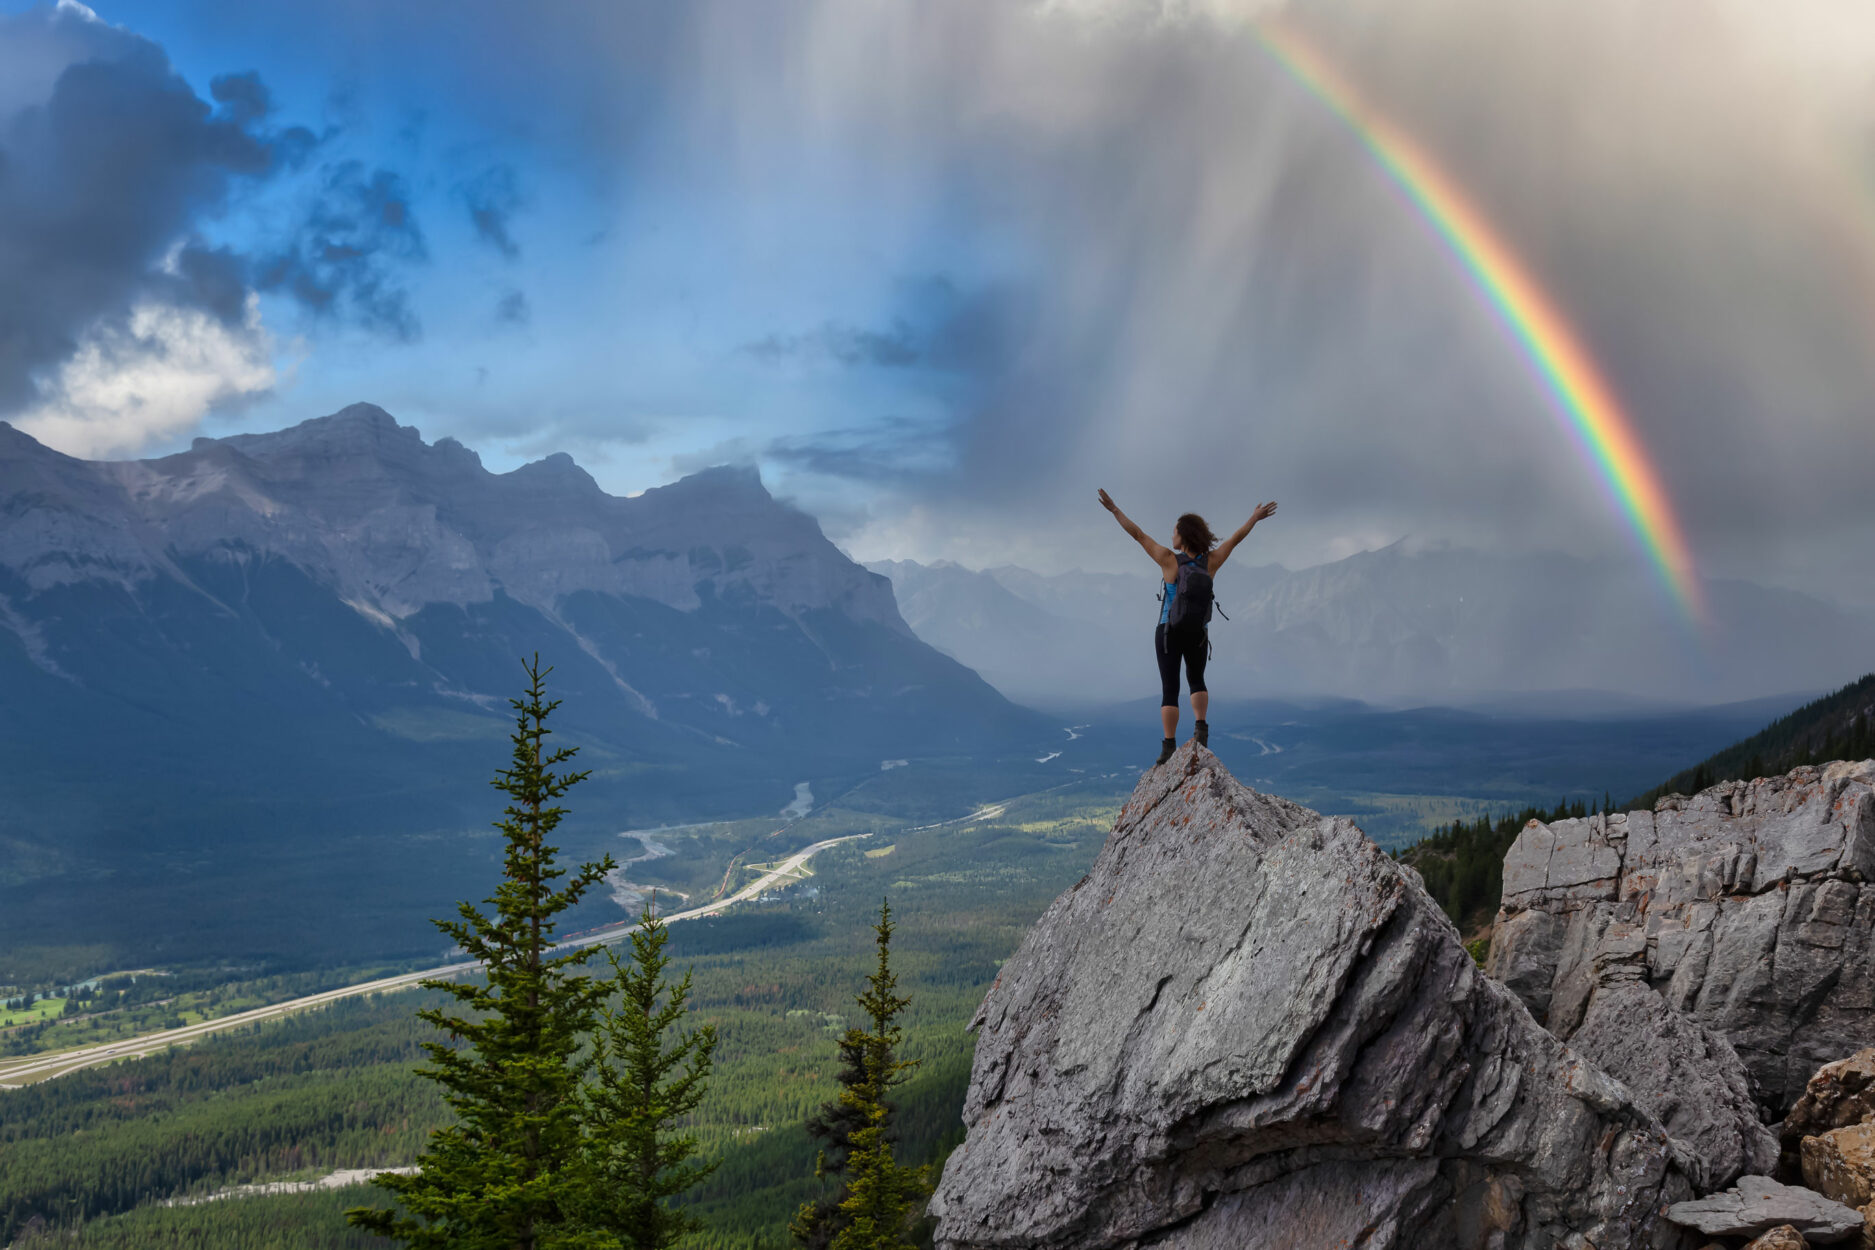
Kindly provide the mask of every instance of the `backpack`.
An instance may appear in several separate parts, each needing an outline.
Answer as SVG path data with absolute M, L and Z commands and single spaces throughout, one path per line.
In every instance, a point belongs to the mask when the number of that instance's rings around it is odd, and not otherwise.
M 1206 561 L 1180 555 L 1175 585 L 1176 590 L 1167 620 L 1167 633 L 1177 630 L 1204 629 L 1211 620 L 1214 602 L 1214 583 Z

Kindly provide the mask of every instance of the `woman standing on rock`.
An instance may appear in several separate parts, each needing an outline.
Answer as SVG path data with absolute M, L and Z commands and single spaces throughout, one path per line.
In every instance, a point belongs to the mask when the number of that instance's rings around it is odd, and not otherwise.
M 1203 677 L 1209 649 L 1207 628 L 1213 603 L 1213 576 L 1258 522 L 1273 514 L 1278 505 L 1273 501 L 1258 506 L 1249 520 L 1220 544 L 1202 517 L 1190 512 L 1177 518 L 1173 549 L 1157 543 L 1121 511 L 1104 489 L 1098 491 L 1099 501 L 1159 566 L 1163 581 L 1160 619 L 1155 635 L 1155 647 L 1162 686 L 1161 720 L 1164 737 L 1155 767 L 1169 759 L 1176 747 L 1179 671 L 1183 660 L 1195 718 L 1195 740 L 1202 746 L 1208 746 L 1208 691 Z

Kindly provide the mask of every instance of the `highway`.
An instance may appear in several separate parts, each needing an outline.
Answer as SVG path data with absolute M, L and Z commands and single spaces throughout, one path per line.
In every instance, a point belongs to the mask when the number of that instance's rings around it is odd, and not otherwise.
M 58 1052 L 0 1059 L 0 1089 L 34 1083 L 104 1063 L 148 1055 L 216 1033 L 320 1007 L 348 998 L 412 988 L 425 979 L 445 979 L 475 971 L 480 965 L 475 961 L 466 961 L 361 983 L 207 1021 L 132 1038 Z M 798 879 L 805 864 L 817 853 L 838 843 L 872 836 L 859 834 L 819 841 L 787 857 L 748 886 L 716 902 L 661 917 L 667 924 L 717 914 L 736 904 L 753 899 L 774 885 Z M 619 942 L 638 926 L 628 921 L 567 940 L 559 950 Z

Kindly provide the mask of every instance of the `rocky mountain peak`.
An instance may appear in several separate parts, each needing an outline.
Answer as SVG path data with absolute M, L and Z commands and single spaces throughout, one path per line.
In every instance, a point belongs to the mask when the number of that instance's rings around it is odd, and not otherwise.
M 556 491 L 573 491 L 597 495 L 603 493 L 597 482 L 566 452 L 556 452 L 542 459 L 524 465 L 505 476 L 517 484 L 528 487 Z
M 762 479 L 758 467 L 751 465 L 717 465 L 697 471 L 673 483 L 646 491 L 645 496 L 655 495 L 668 499 L 701 500 L 750 506 L 770 505 L 775 502 Z
M 15 457 L 41 453 L 48 454 L 56 454 L 24 432 L 0 419 L 0 455 Z
M 937 1244 L 950 1250 L 1266 1246 L 1536 1250 L 1571 1244 L 1625 1250 L 1682 1245 L 1657 1213 L 1693 1192 L 1682 1145 L 1627 1090 L 1542 1029 L 1508 990 L 1482 975 L 1421 883 L 1347 822 L 1241 786 L 1210 752 L 1191 743 L 1140 780 L 1088 876 L 1055 901 L 1002 970 L 972 1023 L 979 1036 L 964 1114 L 969 1135 L 948 1161 L 933 1200 Z
M 433 450 L 423 441 L 418 428 L 399 424 L 388 412 L 373 404 L 356 403 L 327 416 L 312 418 L 276 432 L 231 435 L 219 441 L 263 462 L 305 458 L 373 460 L 408 463 Z

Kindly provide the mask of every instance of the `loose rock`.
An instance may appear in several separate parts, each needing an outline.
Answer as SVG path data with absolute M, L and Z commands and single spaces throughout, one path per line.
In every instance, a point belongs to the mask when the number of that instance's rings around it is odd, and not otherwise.
M 1822 1067 L 1809 1080 L 1803 1094 L 1784 1121 L 1780 1134 L 1787 1145 L 1793 1146 L 1805 1137 L 1817 1135 L 1832 1129 L 1875 1120 L 1875 1048 L 1869 1048 Z
M 1801 1145 L 1802 1174 L 1807 1187 L 1846 1205 L 1861 1208 L 1875 1201 L 1875 1122 L 1829 1130 L 1823 1134 L 1804 1138 Z
M 1743 1250 L 1808 1250 L 1808 1243 L 1796 1229 L 1789 1225 L 1782 1225 L 1767 1232 L 1749 1243 Z
M 1208 751 L 1191 744 L 1142 779 L 1088 876 L 1053 904 L 1005 966 L 973 1021 L 979 1039 L 964 1113 L 969 1135 L 949 1159 L 931 1205 L 939 1247 L 1120 1250 L 1360 1245 L 1371 1250 L 1540 1250 L 1592 1244 L 1600 1250 L 1689 1245 L 1659 1210 L 1692 1191 L 1662 1127 L 1622 1087 L 1541 1029 L 1513 995 L 1476 971 L 1453 927 L 1416 880 L 1351 825 L 1240 786 Z
M 1733 1188 L 1692 1201 L 1676 1203 L 1666 1211 L 1668 1219 L 1708 1235 L 1755 1237 L 1781 1225 L 1790 1225 L 1812 1243 L 1831 1244 L 1848 1239 L 1864 1226 L 1860 1212 L 1805 1188 L 1783 1185 L 1767 1177 L 1746 1175 Z

